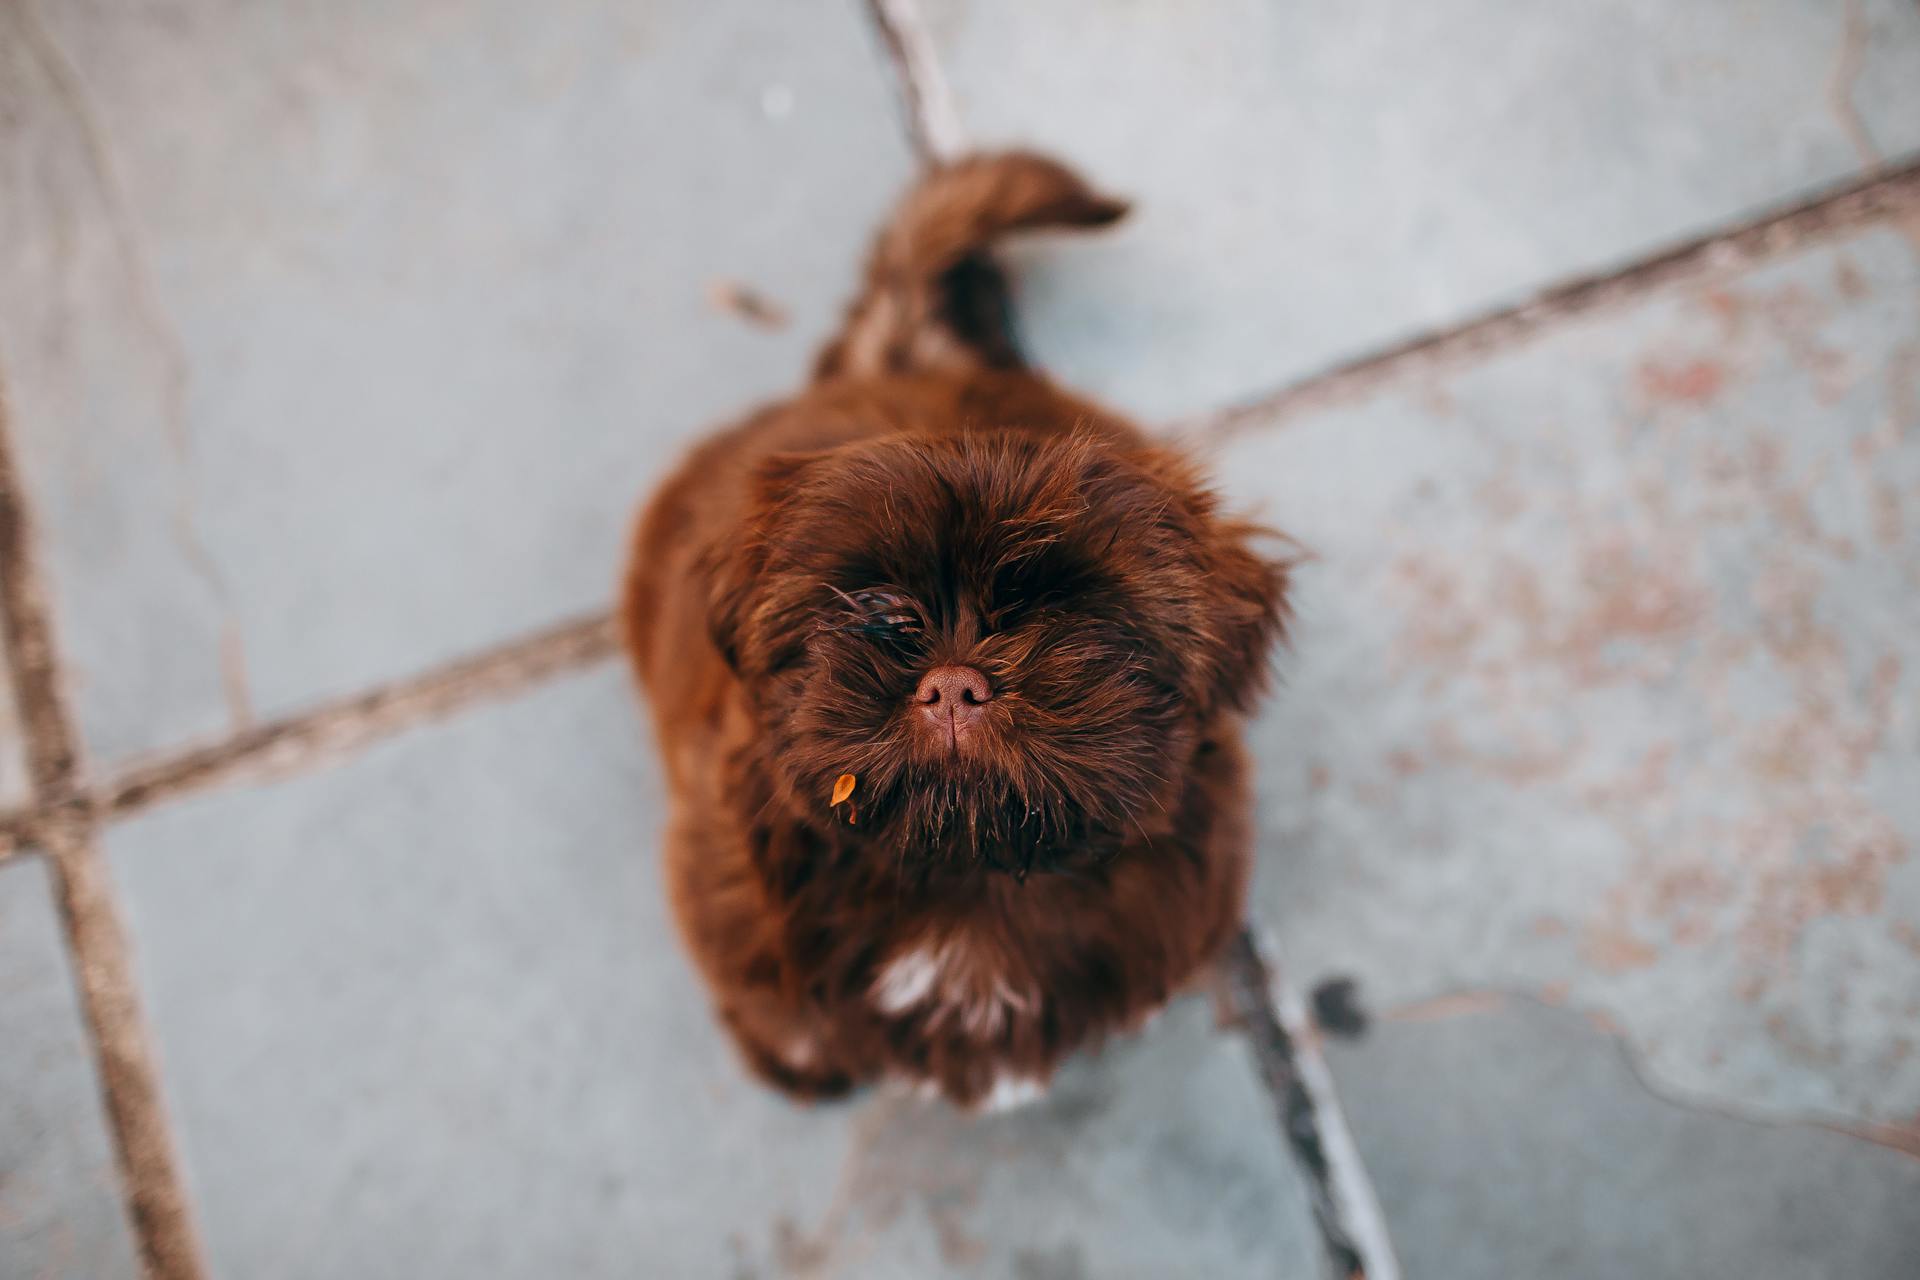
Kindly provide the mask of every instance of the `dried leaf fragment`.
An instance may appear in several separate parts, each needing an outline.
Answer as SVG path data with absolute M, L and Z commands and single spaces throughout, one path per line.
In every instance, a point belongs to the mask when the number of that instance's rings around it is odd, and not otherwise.
M 709 287 L 709 299 L 717 309 L 733 315 L 754 326 L 766 330 L 783 330 L 790 321 L 786 308 L 738 280 L 723 279 L 714 281 Z
M 831 796 L 830 807 L 837 806 L 846 801 L 852 794 L 855 789 L 857 781 L 856 774 L 846 773 L 839 776 L 834 785 Z

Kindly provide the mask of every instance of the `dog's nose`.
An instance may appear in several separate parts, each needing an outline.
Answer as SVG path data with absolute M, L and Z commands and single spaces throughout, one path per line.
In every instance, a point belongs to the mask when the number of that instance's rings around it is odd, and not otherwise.
M 918 685 L 916 699 L 922 714 L 948 732 L 951 741 L 955 744 L 980 715 L 982 706 L 993 698 L 991 687 L 983 674 L 971 666 L 947 665 L 930 670 Z
M 918 687 L 916 698 L 922 705 L 939 708 L 943 715 L 967 706 L 976 706 L 992 700 L 991 687 L 982 673 L 970 666 L 947 665 L 935 668 L 924 676 Z

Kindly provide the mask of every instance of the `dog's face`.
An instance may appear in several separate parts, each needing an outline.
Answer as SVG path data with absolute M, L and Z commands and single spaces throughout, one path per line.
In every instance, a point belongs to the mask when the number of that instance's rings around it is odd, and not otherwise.
M 1242 705 L 1258 689 L 1284 614 L 1285 567 L 1250 550 L 1253 527 L 1223 520 L 1185 462 L 1165 451 L 999 431 L 926 440 L 902 437 L 775 459 L 762 468 L 748 525 L 709 553 L 712 635 L 741 680 L 770 740 L 777 781 L 795 801 L 827 809 L 836 778 L 853 773 L 856 789 L 833 819 L 865 833 L 903 866 L 992 867 L 1021 873 L 1112 846 L 1170 805 L 1202 728 L 1217 712 Z

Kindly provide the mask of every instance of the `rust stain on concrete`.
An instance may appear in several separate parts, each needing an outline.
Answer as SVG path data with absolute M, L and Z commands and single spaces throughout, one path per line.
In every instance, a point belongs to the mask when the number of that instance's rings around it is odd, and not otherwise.
M 1684 949 L 1730 948 L 1729 998 L 1793 1001 L 1796 960 L 1809 929 L 1823 920 L 1876 918 L 1888 910 L 1891 873 L 1910 858 L 1912 840 L 1875 796 L 1876 774 L 1912 748 L 1893 728 L 1920 700 L 1909 644 L 1872 597 L 1888 566 L 1920 588 L 1920 546 L 1912 541 L 1916 436 L 1920 436 L 1920 338 L 1867 355 L 1841 324 L 1873 288 L 1853 256 L 1840 256 L 1792 282 L 1722 286 L 1693 296 L 1617 372 L 1611 400 L 1621 413 L 1609 450 L 1578 449 L 1553 437 L 1501 439 L 1476 474 L 1453 478 L 1418 499 L 1421 535 L 1384 565 L 1380 585 L 1396 624 L 1392 678 L 1426 696 L 1424 717 L 1399 729 L 1367 780 L 1385 801 L 1419 774 L 1441 769 L 1537 798 L 1537 809 L 1597 818 L 1627 852 L 1611 884 L 1571 926 L 1587 971 L 1609 977 L 1659 970 Z M 1834 1052 L 1844 1032 L 1779 1015 L 1769 1034 L 1806 1060 Z M 1885 402 L 1841 419 L 1845 433 L 1811 427 L 1837 398 L 1871 389 Z
M 1709 405 L 1717 398 L 1727 382 L 1727 372 L 1723 365 L 1711 359 L 1697 358 L 1673 365 L 1653 358 L 1643 362 L 1639 370 L 1639 388 L 1649 400 L 1669 402 L 1695 406 Z
M 1652 967 L 1661 957 L 1660 951 L 1651 944 L 1631 934 L 1619 922 L 1601 921 L 1588 926 L 1583 936 L 1582 959 L 1591 967 L 1603 973 L 1616 974 Z
M 1396 1007 L 1378 1014 L 1381 1021 L 1402 1022 L 1426 1022 L 1493 1012 L 1503 1007 L 1509 999 L 1507 993 L 1492 991 L 1469 991 L 1452 993 Z
M 1840 253 L 1837 258 L 1834 274 L 1834 289 L 1841 299 L 1848 302 L 1857 302 L 1866 299 L 1872 292 L 1869 282 L 1849 256 Z

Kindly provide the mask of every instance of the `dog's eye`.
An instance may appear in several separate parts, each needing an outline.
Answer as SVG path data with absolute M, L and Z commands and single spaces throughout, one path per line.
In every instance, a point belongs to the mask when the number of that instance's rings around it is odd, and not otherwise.
M 918 636 L 924 629 L 919 615 L 910 602 L 891 592 L 871 590 L 851 594 L 839 593 L 846 608 L 845 614 L 831 625 L 833 629 L 889 638 Z
M 919 617 L 910 604 L 898 596 L 888 592 L 869 591 L 857 594 L 854 599 L 861 612 L 862 629 L 871 632 L 895 635 L 915 635 L 923 631 Z

